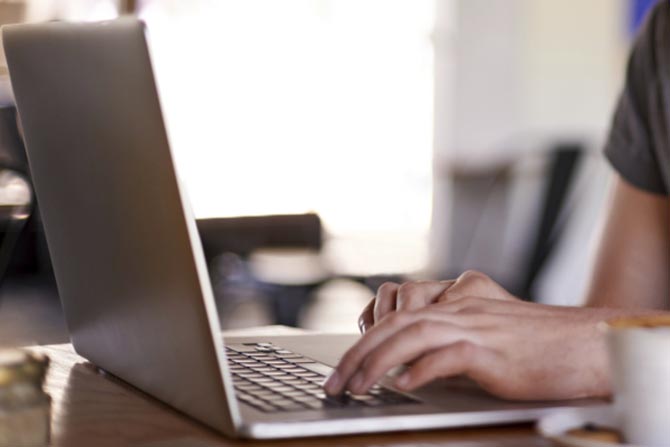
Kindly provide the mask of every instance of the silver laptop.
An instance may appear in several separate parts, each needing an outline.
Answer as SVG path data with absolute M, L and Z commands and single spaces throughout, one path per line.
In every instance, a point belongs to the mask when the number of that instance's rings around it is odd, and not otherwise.
M 56 23 L 6 26 L 2 32 L 11 79 L 25 135 L 29 161 L 62 303 L 75 350 L 104 370 L 224 434 L 235 437 L 276 438 L 423 429 L 531 421 L 553 409 L 597 404 L 601 401 L 515 403 L 496 399 L 464 381 L 437 381 L 412 394 L 396 393 L 385 380 L 366 395 L 329 399 L 320 386 L 340 356 L 354 340 L 355 336 L 316 335 L 223 339 L 196 226 L 174 168 L 144 34 L 142 22 L 129 18 L 99 23 Z M 221 191 L 223 201 L 235 191 Z

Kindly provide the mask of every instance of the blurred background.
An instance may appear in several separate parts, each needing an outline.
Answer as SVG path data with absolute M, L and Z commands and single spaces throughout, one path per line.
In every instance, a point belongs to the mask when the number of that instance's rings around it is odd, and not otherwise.
M 563 305 L 581 303 L 611 172 L 600 153 L 624 73 L 628 49 L 645 14 L 655 1 L 645 0 L 115 0 L 0 0 L 0 24 L 50 20 L 104 20 L 131 13 L 146 21 L 151 55 L 174 157 L 196 215 L 224 328 L 280 323 L 321 330 L 355 331 L 357 315 L 383 281 L 454 277 L 466 269 L 481 269 L 523 299 Z M 39 343 L 63 341 L 67 338 L 17 122 L 5 62 L 0 63 L 0 281 L 0 343 Z

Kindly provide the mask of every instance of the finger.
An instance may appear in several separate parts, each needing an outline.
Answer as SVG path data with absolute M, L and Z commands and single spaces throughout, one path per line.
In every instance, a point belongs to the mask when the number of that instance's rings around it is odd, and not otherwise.
M 443 292 L 449 288 L 451 284 L 447 282 L 427 281 L 404 282 L 397 290 L 395 311 L 406 310 L 414 310 L 419 309 L 435 301 Z
M 369 351 L 398 330 L 416 321 L 421 316 L 404 312 L 391 314 L 381 322 L 372 327 L 344 354 L 339 363 L 324 385 L 325 391 L 330 395 L 339 395 L 344 389 L 344 387 L 351 377 L 359 368 Z
M 414 390 L 438 378 L 444 378 L 465 374 L 477 382 L 485 382 L 486 371 L 495 368 L 495 362 L 498 354 L 489 349 L 468 341 L 460 341 L 431 352 L 421 358 L 395 380 L 394 385 L 400 389 L 406 391 Z
M 371 328 L 344 354 L 335 370 L 324 384 L 325 391 L 330 395 L 336 395 L 342 392 L 346 384 L 360 367 L 371 351 L 394 334 L 405 327 L 420 320 L 435 321 L 442 321 L 456 326 L 467 325 L 474 325 L 476 321 L 475 316 L 467 317 L 460 316 L 445 312 L 434 312 L 427 307 L 419 311 L 409 312 L 395 312 Z
M 387 314 L 395 310 L 397 291 L 399 287 L 399 284 L 391 282 L 385 282 L 378 288 L 373 311 L 373 324 L 378 323 Z
M 462 341 L 477 342 L 474 331 L 467 330 L 457 326 L 438 321 L 422 320 L 406 327 L 387 339 L 369 354 L 361 368 L 352 378 L 348 384 L 348 389 L 355 394 L 363 394 L 392 368 L 401 365 L 418 358 L 435 349 L 446 345 Z
M 440 302 L 447 301 L 450 299 L 449 292 L 452 287 L 453 287 L 457 280 L 446 280 L 441 282 L 445 286 L 443 291 L 434 299 L 434 302 Z
M 358 320 L 359 331 L 363 334 L 371 327 L 373 326 L 374 322 L 373 311 L 376 299 L 377 298 L 373 298 L 365 307 L 362 312 Z
M 362 333 L 378 322 L 393 311 L 406 310 L 415 310 L 423 307 L 430 303 L 434 302 L 438 296 L 454 283 L 455 280 L 438 282 L 432 281 L 419 281 L 409 282 L 399 285 L 396 283 L 385 283 L 379 288 L 378 295 L 375 299 L 371 317 L 364 313 L 359 320 L 359 327 Z

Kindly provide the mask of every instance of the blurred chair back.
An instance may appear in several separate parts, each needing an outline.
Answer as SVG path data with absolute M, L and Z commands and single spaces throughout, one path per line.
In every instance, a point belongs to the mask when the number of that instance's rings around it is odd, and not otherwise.
M 574 273 L 571 286 L 584 281 L 584 260 L 588 258 L 589 239 L 595 230 L 609 176 L 599 153 L 593 153 L 578 143 L 559 143 L 545 153 L 531 153 L 490 169 L 473 172 L 458 170 L 451 175 L 451 209 L 450 214 L 447 265 L 432 267 L 441 277 L 453 277 L 468 269 L 477 269 L 489 274 L 516 295 L 528 300 L 544 299 L 545 289 L 538 293 L 538 284 L 553 273 L 558 258 L 566 248 L 566 238 L 569 242 Z M 582 238 L 580 244 L 574 244 L 575 237 Z M 579 295 L 579 287 L 573 287 L 574 294 Z M 564 261 L 560 268 L 565 271 L 568 267 Z

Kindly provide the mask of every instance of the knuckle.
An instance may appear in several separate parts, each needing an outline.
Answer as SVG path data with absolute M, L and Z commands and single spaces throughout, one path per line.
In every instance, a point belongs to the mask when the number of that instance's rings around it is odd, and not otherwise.
M 417 307 L 414 305 L 421 305 L 425 303 L 426 299 L 426 295 L 433 283 L 414 281 L 405 283 L 399 286 L 398 293 L 398 303 L 401 308 L 409 305 L 412 307 Z
M 397 326 L 404 325 L 407 320 L 409 316 L 404 312 L 395 312 L 391 314 L 389 314 L 386 318 L 386 323 L 392 326 Z
M 421 285 L 414 282 L 408 282 L 401 284 L 398 288 L 398 293 L 403 295 L 404 296 L 410 296 L 416 292 L 421 286 Z
M 488 276 L 480 271 L 474 270 L 466 270 L 460 277 L 461 280 L 469 282 L 478 283 L 487 282 L 490 280 Z
M 454 348 L 458 353 L 461 358 L 464 362 L 468 362 L 473 359 L 475 354 L 476 348 L 474 344 L 468 341 L 461 341 L 454 344 Z
M 465 279 L 470 278 L 476 278 L 480 277 L 485 276 L 483 273 L 477 270 L 472 269 L 468 269 L 461 274 L 461 277 Z
M 445 377 L 443 367 L 444 369 L 445 361 L 444 348 L 443 348 L 435 352 L 424 357 L 411 368 L 412 374 L 414 376 L 415 380 L 421 383 L 425 383 L 439 377 Z
M 423 337 L 430 336 L 434 331 L 435 327 L 435 323 L 431 321 L 426 320 L 422 320 L 414 324 L 413 328 L 419 337 Z
M 431 355 L 426 357 L 413 368 L 417 376 L 421 376 L 427 378 L 437 376 L 440 367 L 442 363 L 442 359 L 435 355 Z
M 398 284 L 393 282 L 383 282 L 378 288 L 378 295 L 385 295 L 392 292 L 396 289 L 398 288 Z

